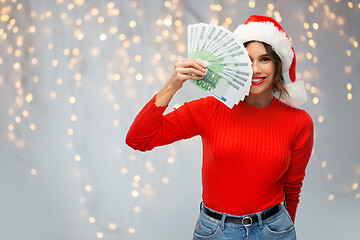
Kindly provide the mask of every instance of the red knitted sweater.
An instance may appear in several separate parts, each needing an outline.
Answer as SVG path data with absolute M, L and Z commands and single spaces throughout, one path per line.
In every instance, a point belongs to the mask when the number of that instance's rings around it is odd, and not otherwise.
M 203 147 L 202 182 L 203 190 L 202 197 L 205 205 L 213 210 L 234 215 L 244 215 L 258 212 L 276 205 L 286 199 L 287 208 L 294 223 L 301 189 L 306 169 L 311 153 L 313 145 L 313 122 L 310 116 L 303 110 L 293 108 L 280 101 L 275 97 L 269 106 L 262 108 L 254 107 L 242 101 L 231 109 L 212 97 L 208 97 L 186 103 L 168 114 L 162 115 L 167 107 L 159 107 L 154 104 L 155 95 L 138 114 L 127 134 L 126 143 L 135 150 L 146 151 L 158 146 L 169 144 L 182 139 L 190 138 L 196 135 L 201 135 Z

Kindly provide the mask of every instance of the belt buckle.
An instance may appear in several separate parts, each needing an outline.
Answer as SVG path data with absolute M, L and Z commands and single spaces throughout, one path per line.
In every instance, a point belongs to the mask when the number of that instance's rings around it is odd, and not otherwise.
M 247 227 L 252 225 L 253 221 L 252 223 L 252 218 L 248 216 L 245 216 L 242 220 L 242 224 Z M 245 222 L 245 219 L 250 219 L 250 224 L 245 224 L 244 220 Z

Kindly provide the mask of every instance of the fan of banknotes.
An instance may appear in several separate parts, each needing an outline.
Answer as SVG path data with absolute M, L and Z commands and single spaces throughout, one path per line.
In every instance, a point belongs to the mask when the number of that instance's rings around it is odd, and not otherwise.
M 252 71 L 251 62 L 246 49 L 242 43 L 236 39 L 234 33 L 223 27 L 213 24 L 198 23 L 188 26 L 188 57 L 201 60 L 207 64 L 207 73 L 201 80 L 189 81 L 196 86 L 214 96 L 230 108 L 237 104 L 247 96 L 251 85 L 252 75 Z

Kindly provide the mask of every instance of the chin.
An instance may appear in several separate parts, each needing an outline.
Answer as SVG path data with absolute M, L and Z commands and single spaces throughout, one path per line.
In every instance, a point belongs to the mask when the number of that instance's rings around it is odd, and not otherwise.
M 252 89 L 250 88 L 249 94 L 256 95 L 258 95 L 264 93 L 264 91 L 260 89 Z
M 251 94 L 258 95 L 263 94 L 268 95 L 266 94 L 272 93 L 272 84 L 274 83 L 265 82 L 257 86 L 252 85 L 250 88 L 249 93 Z
M 271 88 L 269 92 L 269 89 L 264 89 L 261 87 L 250 87 L 249 94 L 250 96 L 250 94 L 253 95 L 267 95 L 270 91 L 272 94 L 272 90 Z

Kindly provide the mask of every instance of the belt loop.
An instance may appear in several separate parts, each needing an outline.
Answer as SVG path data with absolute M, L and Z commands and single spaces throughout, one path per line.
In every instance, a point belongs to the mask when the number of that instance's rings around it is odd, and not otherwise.
M 200 206 L 200 212 L 202 212 L 203 206 L 203 201 L 201 201 Z
M 262 229 L 263 227 L 263 223 L 262 214 L 261 213 L 263 212 L 260 212 L 256 213 L 256 214 L 258 218 L 259 228 Z
M 220 225 L 222 230 L 225 228 L 225 222 L 227 215 L 226 213 L 223 213 Z

